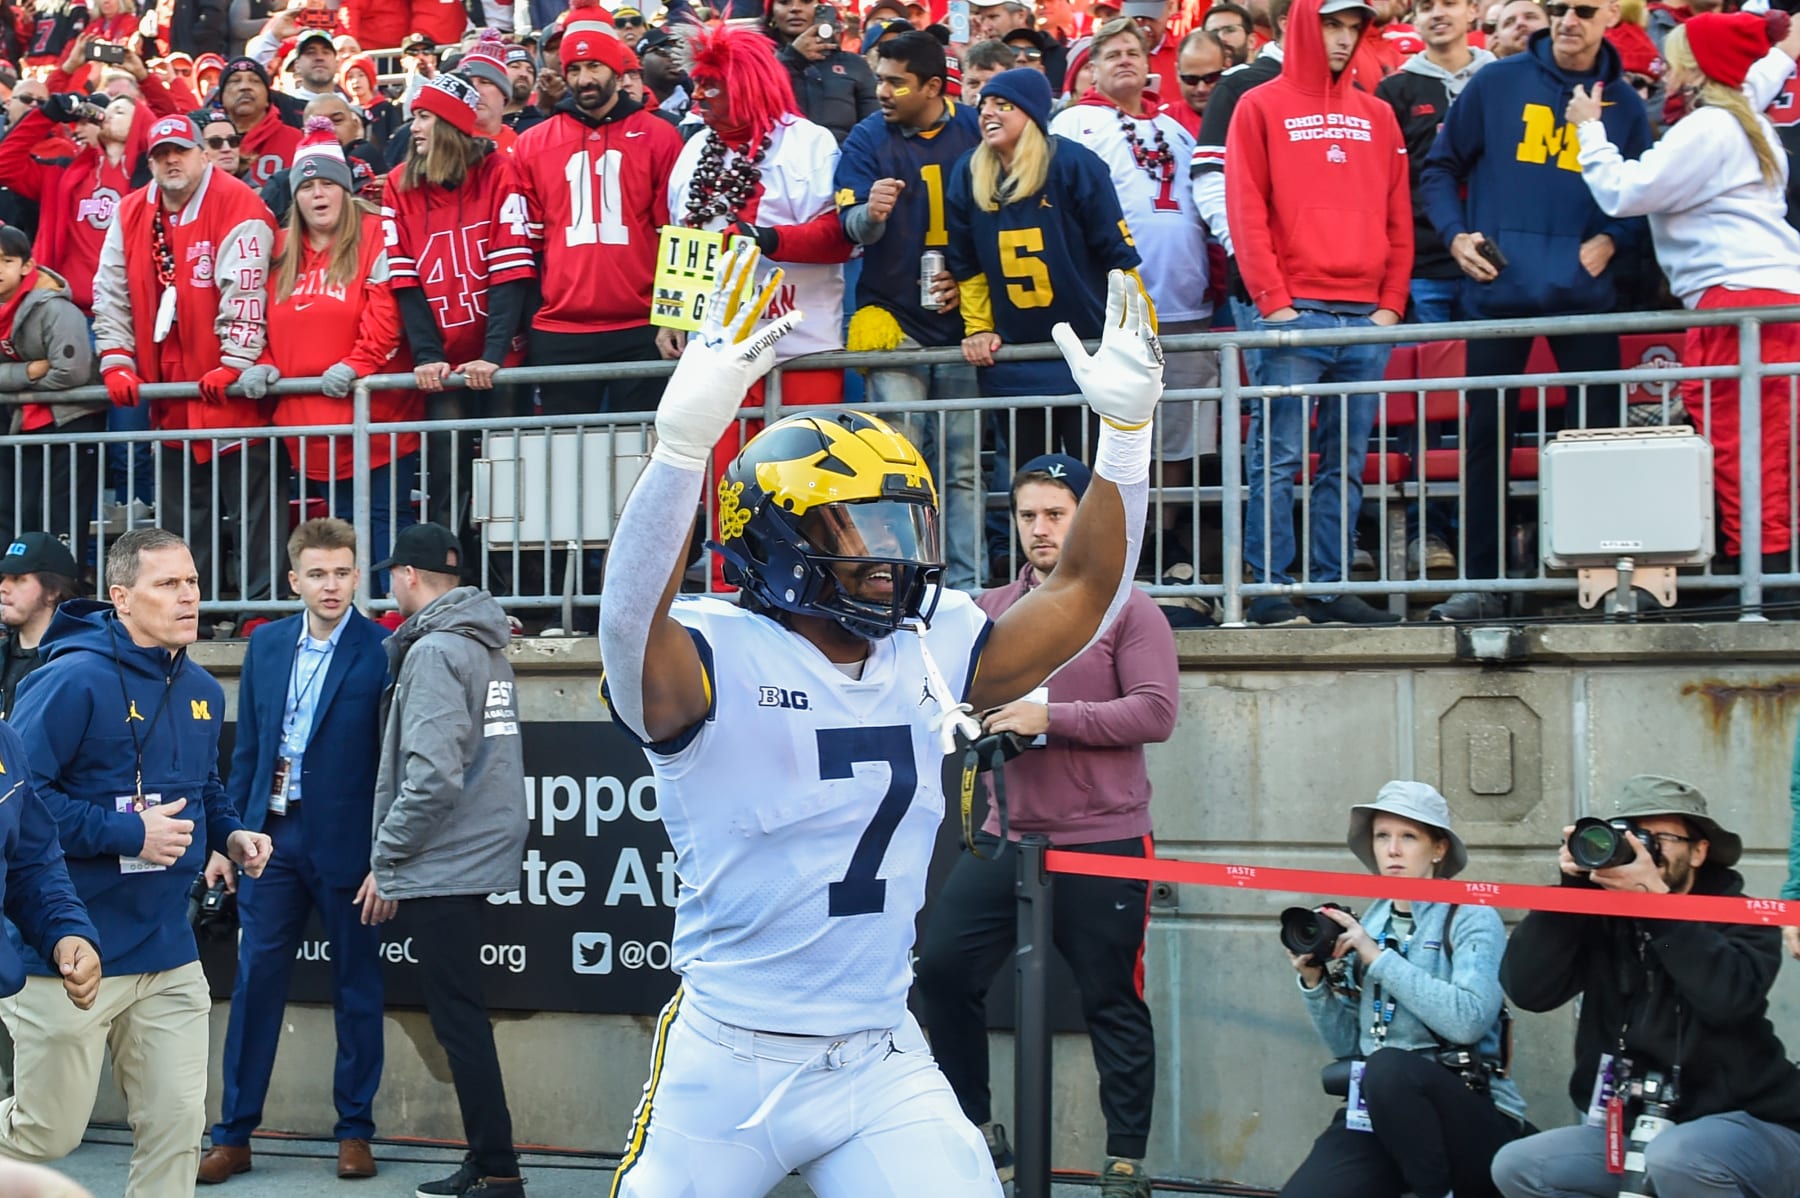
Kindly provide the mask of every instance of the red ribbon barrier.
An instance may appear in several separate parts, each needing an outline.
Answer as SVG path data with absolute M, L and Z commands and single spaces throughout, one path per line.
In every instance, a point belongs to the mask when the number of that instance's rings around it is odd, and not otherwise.
M 1700 895 L 1656 895 L 1574 887 L 1530 885 L 1444 879 L 1401 878 L 1360 873 L 1302 870 L 1167 859 L 1100 855 L 1053 849 L 1045 854 L 1049 872 L 1243 889 L 1438 902 L 1577 914 L 1758 925 L 1800 925 L 1800 900 L 1788 900 Z

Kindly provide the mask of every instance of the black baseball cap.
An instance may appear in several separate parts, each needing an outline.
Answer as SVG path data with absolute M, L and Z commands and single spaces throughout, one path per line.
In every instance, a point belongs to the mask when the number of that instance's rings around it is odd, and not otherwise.
M 80 578 L 80 572 L 70 551 L 59 539 L 49 532 L 36 531 L 19 534 L 9 545 L 4 555 L 0 555 L 0 575 L 21 575 L 39 573 L 50 573 L 72 578 Z
M 462 548 L 457 536 L 445 527 L 432 523 L 420 523 L 406 527 L 394 539 L 391 556 L 373 566 L 374 570 L 383 571 L 402 566 L 458 576 L 462 575 Z
M 650 29 L 636 44 L 635 52 L 641 57 L 645 54 L 667 48 L 672 52 L 678 52 L 681 47 L 681 39 L 666 28 L 658 27 Z

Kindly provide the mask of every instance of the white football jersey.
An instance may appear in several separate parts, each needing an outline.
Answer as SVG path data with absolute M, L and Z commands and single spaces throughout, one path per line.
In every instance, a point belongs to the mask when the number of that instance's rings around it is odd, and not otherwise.
M 1196 142 L 1170 115 L 1158 113 L 1143 119 L 1131 118 L 1140 145 L 1152 149 L 1159 130 L 1175 159 L 1174 176 L 1166 184 L 1155 180 L 1138 163 L 1122 128 L 1119 109 L 1112 105 L 1076 104 L 1060 112 L 1050 124 L 1050 132 L 1083 145 L 1105 161 L 1119 197 L 1121 208 L 1142 261 L 1139 272 L 1161 320 L 1171 323 L 1204 320 L 1212 314 L 1207 298 L 1208 270 L 1204 223 L 1197 210 L 1187 172 Z
M 755 1030 L 801 1035 L 833 1035 L 900 1025 L 911 980 L 910 952 L 936 833 L 943 815 L 943 756 L 929 723 L 940 707 L 929 691 L 920 642 L 923 638 L 955 701 L 962 699 L 990 622 L 966 594 L 944 590 L 929 631 L 902 630 L 873 643 L 860 680 L 851 680 L 809 642 L 772 619 L 714 598 L 677 599 L 670 614 L 698 640 L 710 690 L 709 714 L 680 741 L 649 746 L 661 816 L 676 852 L 680 883 L 672 959 L 690 1003 L 715 1020 Z

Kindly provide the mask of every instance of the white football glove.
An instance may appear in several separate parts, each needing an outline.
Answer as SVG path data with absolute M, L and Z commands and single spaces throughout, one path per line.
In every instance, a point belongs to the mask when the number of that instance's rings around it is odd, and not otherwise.
M 746 393 L 774 365 L 774 344 L 800 323 L 803 314 L 797 309 L 757 329 L 758 319 L 781 284 L 783 272 L 777 267 L 758 291 L 755 272 L 761 256 L 754 244 L 737 240 L 727 252 L 708 298 L 702 327 L 691 336 L 666 387 L 656 413 L 657 444 L 652 456 L 687 470 L 704 466 L 718 441 L 736 417 Z
M 1066 321 L 1055 325 L 1052 334 L 1091 410 L 1119 429 L 1136 429 L 1149 424 L 1163 392 L 1164 359 L 1160 344 L 1149 320 L 1143 295 L 1126 273 L 1115 269 L 1109 273 L 1105 323 L 1098 353 L 1090 356 Z

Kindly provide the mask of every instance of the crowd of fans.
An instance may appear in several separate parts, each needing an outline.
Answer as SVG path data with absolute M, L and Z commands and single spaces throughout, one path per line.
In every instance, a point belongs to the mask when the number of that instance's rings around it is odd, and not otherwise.
M 995 582 L 1006 539 L 985 512 L 991 474 L 1041 453 L 1087 451 L 1082 411 L 1028 402 L 1074 391 L 1063 362 L 996 359 L 1000 347 L 1047 340 L 1057 321 L 1098 336 L 1108 269 L 1126 269 L 1155 305 L 1162 334 L 1769 304 L 1800 296 L 1786 154 L 1799 137 L 1791 37 L 1784 16 L 1715 11 L 1736 1 L 1555 0 L 1327 0 L 1295 27 L 1296 1 L 970 0 L 966 43 L 939 1 L 875 0 L 859 12 L 806 0 L 734 0 L 723 12 L 677 0 L 659 11 L 554 2 L 305 0 L 268 14 L 257 0 L 92 0 L 0 1 L 0 83 L 9 87 L 0 168 L 0 374 L 13 394 L 104 381 L 112 405 L 36 403 L 13 408 L 12 433 L 38 439 L 0 464 L 15 527 L 52 529 L 87 563 L 96 496 L 158 504 L 152 517 L 194 543 L 210 600 L 276 599 L 270 562 L 291 511 L 350 517 L 350 439 L 176 440 L 109 457 L 68 435 L 111 429 L 221 429 L 348 424 L 357 378 L 412 370 L 417 388 L 372 397 L 377 421 L 641 412 L 655 404 L 654 381 L 496 386 L 500 367 L 672 360 L 684 336 L 649 319 L 658 235 L 669 224 L 750 237 L 785 272 L 768 314 L 803 309 L 806 323 L 781 343 L 783 404 L 1020 396 L 1016 410 L 904 420 L 939 469 L 949 585 Z M 1252 582 L 1334 582 L 1372 564 L 1357 535 L 1377 396 L 1254 403 L 1247 435 L 1246 565 Z M 1465 400 L 1463 500 L 1412 505 L 1407 560 L 1420 575 L 1495 578 L 1505 573 L 1503 472 L 1520 396 L 1476 389 Z M 384 437 L 371 457 L 373 552 L 419 518 L 469 532 L 474 435 Z M 1252 352 L 1249 382 L 1306 386 L 1381 378 L 1384 348 Z M 1159 420 L 1160 482 L 1185 489 L 1217 458 L 1217 405 L 1168 404 Z M 1740 554 L 1735 390 L 1695 385 L 1686 408 L 1715 443 L 1726 556 Z M 1167 502 L 1142 571 L 1153 580 L 1193 582 L 1203 550 L 1191 507 Z M 1252 623 L 1377 623 L 1399 618 L 1350 594 L 1255 599 Z M 845 372 L 806 366 L 808 354 L 960 346 L 963 365 Z M 1705 126 L 1731 161 L 1646 183 L 1659 137 Z M 1789 481 L 1769 469 L 1762 546 L 1780 573 L 1791 550 Z M 1563 370 L 1618 369 L 1618 337 L 1577 332 L 1550 340 Z M 1469 375 L 1518 374 L 1530 340 L 1470 341 Z M 1618 387 L 1589 387 L 1566 421 L 1592 427 L 1624 422 Z M 1172 388 L 1216 386 L 1216 354 L 1189 351 L 1169 361 Z M 1787 463 L 1786 385 L 1767 387 L 1769 463 Z M 1435 619 L 1498 617 L 1499 597 L 1469 592 L 1437 606 Z M 1689 364 L 1735 361 L 1731 336 L 1694 334 Z M 139 401 L 143 382 L 198 383 L 199 399 Z M 323 377 L 320 395 L 271 395 L 280 377 Z M 1775 327 L 1762 360 L 1792 361 L 1800 343 Z M 1294 507 L 1307 453 L 1318 455 L 1304 517 Z M 1443 446 L 1450 429 L 1430 425 L 1398 449 Z

